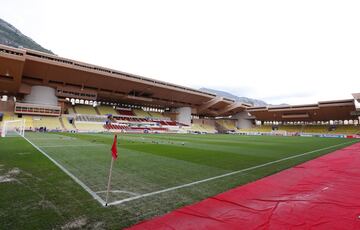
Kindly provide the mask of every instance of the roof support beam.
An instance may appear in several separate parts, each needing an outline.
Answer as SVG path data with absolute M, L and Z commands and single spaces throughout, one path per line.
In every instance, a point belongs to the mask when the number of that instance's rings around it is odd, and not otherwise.
M 202 113 L 203 112 L 212 106 L 218 103 L 223 100 L 223 97 L 216 96 L 216 97 L 204 103 L 200 106 L 199 106 L 197 110 L 198 114 Z
M 230 112 L 230 111 L 235 109 L 241 107 L 245 109 L 244 105 L 240 102 L 235 102 L 218 111 L 217 115 L 222 115 L 227 113 Z

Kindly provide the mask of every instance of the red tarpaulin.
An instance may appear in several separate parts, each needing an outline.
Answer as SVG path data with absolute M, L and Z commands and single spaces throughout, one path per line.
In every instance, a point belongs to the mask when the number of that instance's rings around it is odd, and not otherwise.
M 360 142 L 353 145 L 270 176 L 204 200 L 198 203 L 181 208 L 170 213 L 138 224 L 130 228 L 131 230 L 142 229 L 245 229 L 291 229 L 352 230 L 360 230 Z

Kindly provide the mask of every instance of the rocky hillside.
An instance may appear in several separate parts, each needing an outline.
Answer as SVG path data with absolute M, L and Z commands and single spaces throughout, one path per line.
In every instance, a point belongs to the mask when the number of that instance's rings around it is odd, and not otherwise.
M 206 88 L 200 88 L 201 91 L 203 91 L 215 94 L 219 96 L 228 98 L 237 101 L 250 104 L 256 106 L 264 106 L 268 105 L 267 103 L 261 100 L 244 97 L 240 97 L 224 91 L 217 90 Z
M 40 51 L 46 53 L 53 54 L 53 52 L 44 48 L 30 38 L 23 34 L 17 29 L 13 26 L 0 18 L 0 44 L 1 44 L 18 48 L 18 47 L 22 47 Z

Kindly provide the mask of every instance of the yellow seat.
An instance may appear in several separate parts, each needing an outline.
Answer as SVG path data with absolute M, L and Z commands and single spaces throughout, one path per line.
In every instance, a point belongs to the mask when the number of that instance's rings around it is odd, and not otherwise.
M 133 112 L 134 112 L 136 116 L 141 117 L 151 117 L 151 115 L 147 112 L 143 111 L 145 110 L 139 109 L 134 109 Z
M 98 115 L 94 107 L 90 105 L 75 105 L 75 109 L 77 114 L 85 114 L 94 115 Z
M 110 114 L 114 115 L 117 114 L 117 113 L 112 106 L 109 106 L 101 105 L 97 107 L 98 111 L 99 111 L 100 115 L 105 115 Z

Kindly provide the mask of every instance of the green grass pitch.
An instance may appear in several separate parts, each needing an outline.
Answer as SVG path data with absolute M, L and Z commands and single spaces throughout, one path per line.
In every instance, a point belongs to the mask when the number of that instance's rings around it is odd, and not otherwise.
M 72 179 L 24 139 L 19 137 L 0 138 L 0 229 L 71 229 L 75 227 L 90 229 L 120 229 L 145 219 L 164 214 L 176 208 L 199 201 L 208 197 L 277 172 L 351 144 L 354 140 L 344 139 L 297 137 L 246 136 L 230 135 L 147 134 L 140 135 L 130 134 L 119 134 L 118 147 L 119 156 L 114 165 L 110 203 L 206 179 L 304 153 L 311 153 L 213 180 L 133 200 L 105 208 Z M 114 137 L 110 134 L 26 133 L 27 138 L 81 181 L 104 200 L 111 157 L 110 149 Z

